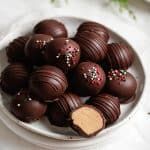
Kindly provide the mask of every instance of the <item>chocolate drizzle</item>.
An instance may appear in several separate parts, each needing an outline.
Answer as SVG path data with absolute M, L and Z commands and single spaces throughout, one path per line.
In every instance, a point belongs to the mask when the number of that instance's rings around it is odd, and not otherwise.
M 43 66 L 41 67 L 33 73 L 30 79 L 29 86 L 30 92 L 34 95 L 38 97 L 43 101 L 48 102 L 48 101 L 52 101 L 56 98 L 63 94 L 67 88 L 68 86 L 67 80 L 65 75 L 64 74 L 60 69 L 53 66 Z

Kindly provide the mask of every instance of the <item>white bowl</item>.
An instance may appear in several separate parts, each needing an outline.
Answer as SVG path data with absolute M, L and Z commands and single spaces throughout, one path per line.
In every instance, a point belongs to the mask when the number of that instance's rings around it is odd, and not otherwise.
M 63 140 L 87 140 L 77 135 L 69 128 L 61 128 L 55 127 L 51 125 L 50 124 L 46 118 L 42 118 L 42 119 L 33 123 L 25 123 L 15 118 L 9 111 L 9 107 L 10 97 L 5 94 L 1 91 L 0 98 L 0 110 L 14 123 L 15 123 L 25 129 L 40 135 L 54 139 Z M 137 81 L 138 85 L 137 91 L 136 92 L 135 101 L 129 104 L 125 105 L 121 105 L 121 115 L 119 119 L 112 125 L 103 130 L 103 131 L 96 136 L 97 138 L 101 138 L 102 136 L 107 134 L 109 133 L 122 124 L 129 120 L 134 114 L 138 107 L 141 103 L 141 99 L 140 99 L 143 92 L 145 81 L 145 76 L 144 69 L 141 62 L 140 57 L 137 53 L 136 51 L 137 50 L 132 48 L 134 52 L 135 56 L 135 60 L 134 63 L 129 70 L 135 77 Z M 18 23 L 15 24 L 11 29 L 8 35 L 1 41 L 0 46 L 1 49 L 0 54 L 0 72 L 2 71 L 7 64 L 7 60 L 4 48 L 11 41 L 15 38 L 24 34 L 29 33 L 31 32 L 35 24 L 41 20 L 46 18 L 40 17 L 32 18 L 28 18 L 24 19 Z M 71 37 L 75 34 L 77 27 L 83 22 L 88 20 L 85 19 L 77 18 L 73 17 L 54 17 L 54 19 L 56 19 L 64 23 L 66 26 L 69 32 L 69 36 Z M 132 46 L 126 40 L 117 33 L 113 32 L 112 30 L 108 28 L 111 36 L 110 42 L 114 41 L 118 42 L 119 41 L 126 42 L 131 48 Z M 3 120 L 5 120 L 4 117 Z

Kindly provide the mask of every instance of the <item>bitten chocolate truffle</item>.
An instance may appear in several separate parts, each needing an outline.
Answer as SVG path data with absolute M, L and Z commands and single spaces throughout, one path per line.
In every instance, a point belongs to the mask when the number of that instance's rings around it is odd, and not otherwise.
M 48 108 L 48 113 L 47 113 L 49 121 L 51 122 L 51 124 L 62 127 L 63 126 L 67 126 L 69 125 L 68 120 L 68 119 L 70 112 L 79 107 L 82 105 L 82 101 L 81 101 L 80 97 L 79 97 L 76 95 L 72 93 L 67 93 L 55 99 L 55 101 L 51 103 L 49 103 Z
M 73 111 L 70 116 L 71 122 L 71 127 L 80 135 L 85 137 L 89 137 L 94 136 L 98 133 L 103 129 L 105 128 L 105 119 L 103 115 L 99 110 L 92 106 L 88 105 L 84 105 L 80 107 Z
M 137 88 L 137 84 L 136 80 L 131 73 L 128 72 L 124 70 L 110 70 L 108 73 L 107 77 L 107 81 L 106 86 L 108 92 L 115 96 L 119 97 L 121 103 L 126 103 L 128 100 L 130 98 L 134 96 L 135 96 L 136 88 Z
M 58 67 L 62 69 L 65 73 L 69 71 L 67 70 L 73 69 L 78 63 L 80 59 L 80 49 L 78 44 L 74 41 L 70 39 L 66 38 L 58 38 L 49 43 L 48 47 L 45 52 L 45 58 L 47 63 L 55 65 Z
M 53 36 L 54 38 L 63 37 L 67 37 L 67 30 L 65 26 L 61 22 L 51 19 L 47 19 L 49 20 L 44 20 L 38 23 L 34 28 L 34 33 L 39 34 L 44 34 Z
M 127 47 L 129 46 L 123 43 L 111 43 L 113 44 L 108 44 L 108 50 L 106 58 L 107 65 L 108 65 L 111 70 L 111 68 L 116 69 L 128 69 L 132 64 L 134 60 L 134 55 L 131 49 L 132 48 Z
M 84 96 L 95 95 L 99 93 L 103 87 L 105 83 L 106 78 L 105 75 L 105 74 L 103 70 L 99 65 L 92 62 L 83 62 L 81 63 L 80 63 L 77 67 L 75 71 L 75 75 L 73 81 L 75 85 L 74 84 L 75 88 L 75 89 L 80 95 Z
M 3 70 L 3 72 L 1 74 L 1 78 L 0 85 L 3 91 L 9 94 L 15 94 L 22 88 L 26 87 L 28 82 L 29 74 L 29 70 L 24 64 L 18 63 L 13 63 L 9 65 Z
M 86 22 L 82 23 L 79 27 L 78 30 L 79 34 L 81 32 L 86 32 L 84 31 L 89 32 L 93 32 L 97 34 L 106 42 L 108 42 L 109 38 L 109 36 L 108 29 L 104 26 L 101 24 L 94 22 Z
M 12 101 L 11 104 L 11 112 L 19 119 L 25 122 L 31 122 L 39 119 L 43 116 L 46 111 L 47 105 L 38 101 L 37 100 L 30 97 L 30 95 L 29 95 L 27 90 L 21 90 L 15 97 Z
M 96 33 L 92 32 L 80 32 L 76 34 L 75 39 L 75 40 L 79 45 L 81 49 L 81 59 L 84 60 L 89 60 L 94 62 L 98 62 L 101 61 L 105 58 L 107 51 L 107 45 L 105 41 L 99 36 Z
M 118 98 L 113 96 L 109 94 L 108 94 L 105 93 L 101 94 L 95 97 L 93 97 L 86 103 L 89 104 L 90 104 L 94 106 L 102 112 L 106 120 L 107 125 L 114 123 L 119 117 L 120 115 L 120 103 Z
M 10 43 L 6 49 L 6 52 L 8 59 L 9 62 L 26 62 L 27 60 L 25 55 L 24 48 L 26 43 L 29 38 L 28 36 L 21 36 L 23 37 L 19 37 L 15 39 Z
M 43 58 L 44 52 L 49 42 L 53 40 L 53 37 L 49 35 L 40 34 L 36 34 L 32 36 L 27 42 L 25 46 L 25 53 L 30 62 L 35 65 L 39 65 L 44 64 L 44 56 Z
M 63 94 L 67 88 L 68 86 L 67 78 L 66 77 L 62 71 L 58 68 L 53 66 L 50 66 L 46 65 L 48 66 L 43 66 L 38 69 L 34 72 L 33 73 L 30 79 L 29 84 L 29 88 L 31 93 L 37 97 L 38 97 L 43 101 L 45 102 L 52 101 L 56 98 Z

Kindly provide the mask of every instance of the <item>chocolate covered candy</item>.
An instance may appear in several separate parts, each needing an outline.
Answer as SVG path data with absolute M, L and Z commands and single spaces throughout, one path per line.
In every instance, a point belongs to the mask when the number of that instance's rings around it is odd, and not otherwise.
M 48 66 L 43 66 L 39 68 L 34 72 L 30 78 L 29 85 L 30 92 L 37 97 L 39 97 L 42 101 L 46 102 L 51 101 L 56 98 L 63 94 L 67 88 L 68 86 L 67 80 L 66 77 L 62 71 L 58 68 L 53 66 L 50 66 L 46 65 Z
M 134 55 L 132 50 L 127 44 L 123 43 L 110 43 L 112 44 L 108 44 L 108 50 L 106 58 L 106 61 L 109 68 L 118 69 L 128 69 L 132 64 L 134 60 Z
M 102 112 L 106 120 L 107 125 L 114 123 L 118 118 L 120 115 L 120 103 L 118 98 L 113 96 L 109 94 L 103 93 L 91 98 L 90 99 L 90 100 L 86 103 L 92 105 L 94 106 Z
M 105 119 L 102 113 L 97 109 L 96 108 L 89 105 L 84 105 L 80 107 L 73 111 L 70 116 L 71 122 L 70 120 L 71 124 L 71 127 L 80 135 L 86 137 L 90 137 L 95 135 L 101 131 L 101 130 L 105 128 Z
M 9 62 L 27 62 L 27 61 L 24 50 L 25 45 L 29 38 L 28 36 L 23 36 L 19 37 L 15 39 L 10 43 L 6 49 L 6 52 L 8 59 Z
M 12 113 L 19 119 L 25 122 L 31 122 L 39 119 L 43 116 L 46 111 L 47 105 L 38 101 L 34 98 L 31 98 L 27 90 L 21 90 L 15 97 L 12 101 L 11 104 L 11 108 L 10 108 Z
M 66 38 L 58 38 L 49 43 L 49 44 L 45 52 L 45 58 L 47 63 L 55 65 L 62 69 L 65 73 L 69 71 L 68 70 L 72 69 L 78 64 L 80 57 L 80 49 L 78 44 L 74 41 L 70 39 Z
M 114 95 L 120 98 L 120 102 L 122 103 L 126 103 L 128 100 L 129 99 L 134 96 L 136 91 L 137 85 L 136 79 L 134 78 L 132 74 L 124 70 L 110 70 L 107 75 L 107 80 L 106 85 L 107 91 L 113 95 Z
M 54 38 L 63 37 L 67 37 L 67 31 L 65 26 L 60 22 L 56 20 L 50 19 L 46 19 L 48 20 L 44 20 L 38 23 L 34 28 L 34 33 L 39 34 L 44 34 L 53 36 Z
M 99 93 L 103 87 L 106 79 L 105 74 L 103 70 L 98 64 L 91 62 L 81 62 L 77 67 L 74 74 L 74 83 L 75 89 L 80 95 L 84 96 L 95 95 Z
M 25 53 L 30 62 L 35 65 L 39 65 L 44 64 L 44 59 L 43 55 L 46 48 L 49 42 L 53 40 L 53 37 L 49 35 L 40 34 L 36 34 L 31 37 L 30 38 L 27 42 L 25 46 Z
M 75 39 L 75 40 L 79 45 L 81 49 L 81 59 L 85 60 L 89 60 L 94 62 L 98 62 L 103 60 L 105 58 L 107 51 L 107 45 L 106 43 L 100 36 L 93 32 L 80 32 L 76 34 Z
M 51 123 L 51 124 L 62 127 L 62 126 L 66 126 L 70 125 L 68 123 L 68 119 L 70 112 L 79 107 L 82 105 L 82 102 L 80 98 L 76 95 L 72 93 L 66 93 L 61 96 L 55 99 L 55 101 L 51 103 L 50 102 L 48 106 L 48 110 L 47 114 L 48 118 Z
M 108 29 L 104 26 L 101 24 L 94 22 L 86 22 L 82 23 L 79 27 L 78 30 L 79 34 L 81 32 L 93 32 L 99 35 L 104 41 L 108 42 L 109 38 L 109 36 Z
M 29 70 L 24 64 L 20 63 L 13 63 L 9 65 L 2 71 L 1 76 L 1 78 L 0 85 L 3 91 L 9 94 L 15 94 L 22 88 L 26 87 L 28 82 L 29 74 Z

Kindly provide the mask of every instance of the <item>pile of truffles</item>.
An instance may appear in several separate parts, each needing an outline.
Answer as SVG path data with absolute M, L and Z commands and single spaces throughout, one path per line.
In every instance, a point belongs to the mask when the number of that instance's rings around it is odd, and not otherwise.
M 0 83 L 1 88 L 4 92 L 13 96 L 10 107 L 12 113 L 19 119 L 25 122 L 31 122 L 39 119 L 45 115 L 51 124 L 60 127 L 70 127 L 76 131 L 80 135 L 86 137 L 90 137 L 96 134 L 111 124 L 112 124 L 120 117 L 120 104 L 132 102 L 136 93 L 137 83 L 135 78 L 127 70 L 132 64 L 134 60 L 134 53 L 128 45 L 124 43 L 109 43 L 109 33 L 106 27 L 96 22 L 84 22 L 78 27 L 76 35 L 74 37 L 68 38 L 67 30 L 63 23 L 59 22 L 56 20 L 49 19 L 40 22 L 34 27 L 32 35 L 26 35 L 15 39 L 7 46 L 6 51 L 7 57 L 10 64 L 2 71 Z M 81 97 L 87 97 L 87 101 L 84 103 Z

